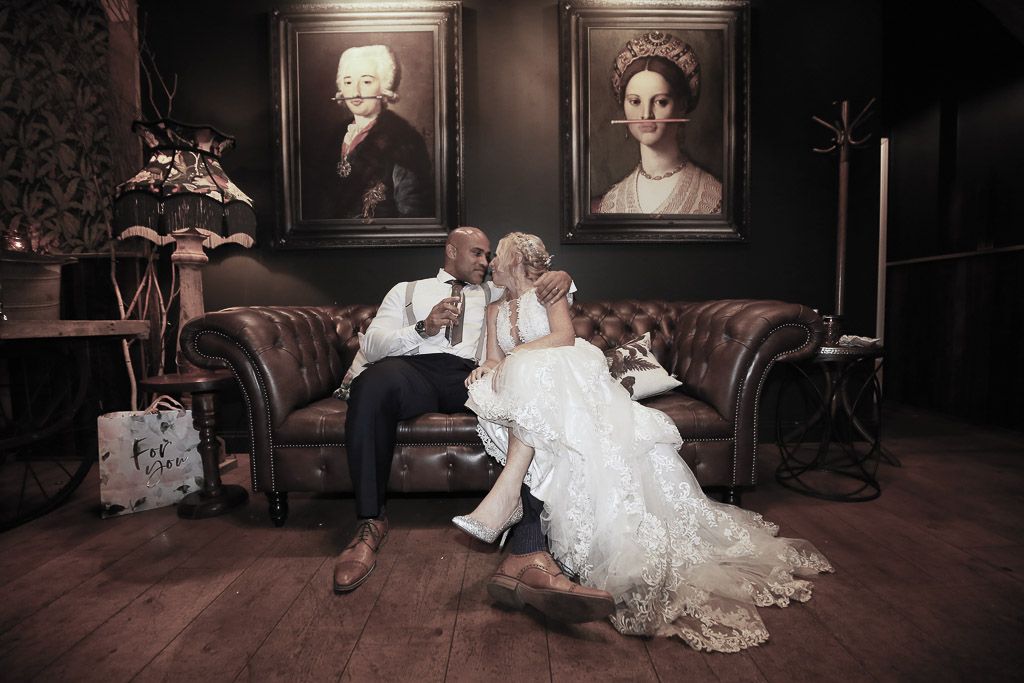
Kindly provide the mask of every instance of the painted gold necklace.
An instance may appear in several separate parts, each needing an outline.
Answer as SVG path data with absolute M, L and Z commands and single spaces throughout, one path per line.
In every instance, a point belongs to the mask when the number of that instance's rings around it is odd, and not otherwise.
M 649 180 L 658 181 L 671 177 L 683 169 L 686 165 L 686 161 L 682 161 L 678 166 L 662 175 L 656 176 L 649 175 L 643 168 L 642 164 L 638 165 L 638 168 L 640 175 Z

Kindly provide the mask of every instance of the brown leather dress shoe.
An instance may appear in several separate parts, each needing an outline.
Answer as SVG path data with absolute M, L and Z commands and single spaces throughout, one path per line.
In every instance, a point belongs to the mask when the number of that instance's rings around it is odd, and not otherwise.
M 334 572 L 334 592 L 339 594 L 352 591 L 365 581 L 376 565 L 377 555 L 389 531 L 389 524 L 386 517 L 363 520 L 358 526 L 353 540 L 339 555 Z
M 488 593 L 497 602 L 506 606 L 521 609 L 527 604 L 551 618 L 566 623 L 580 623 L 598 620 L 614 613 L 615 604 L 611 594 L 605 591 L 579 585 L 565 576 L 548 552 L 540 551 L 525 555 L 510 555 L 503 561 L 487 584 Z

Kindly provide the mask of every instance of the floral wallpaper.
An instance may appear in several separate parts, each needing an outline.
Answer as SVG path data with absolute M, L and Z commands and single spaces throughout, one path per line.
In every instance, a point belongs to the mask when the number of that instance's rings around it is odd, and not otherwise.
M 91 252 L 102 250 L 109 241 L 110 198 L 116 182 L 111 137 L 111 123 L 118 103 L 112 92 L 108 66 L 109 35 L 106 15 L 99 0 L 8 0 L 0 4 L 0 229 L 8 243 L 14 235 L 31 235 L 38 251 Z

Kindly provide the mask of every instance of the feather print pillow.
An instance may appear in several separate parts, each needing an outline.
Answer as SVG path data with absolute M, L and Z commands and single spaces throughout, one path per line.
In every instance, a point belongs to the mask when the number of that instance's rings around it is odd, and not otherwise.
M 629 392 L 632 399 L 637 400 L 667 392 L 682 384 L 669 374 L 659 363 L 651 351 L 651 333 L 647 332 L 643 336 L 628 342 L 606 352 L 606 357 L 611 375 Z

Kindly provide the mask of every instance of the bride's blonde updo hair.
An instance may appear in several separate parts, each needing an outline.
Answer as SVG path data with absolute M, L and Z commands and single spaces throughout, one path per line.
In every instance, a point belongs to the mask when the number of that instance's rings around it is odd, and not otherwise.
M 507 249 L 519 256 L 523 265 L 527 279 L 532 281 L 549 270 L 552 258 L 548 252 L 543 242 L 538 236 L 521 232 L 513 232 L 500 239 L 497 250 L 503 250 Z

